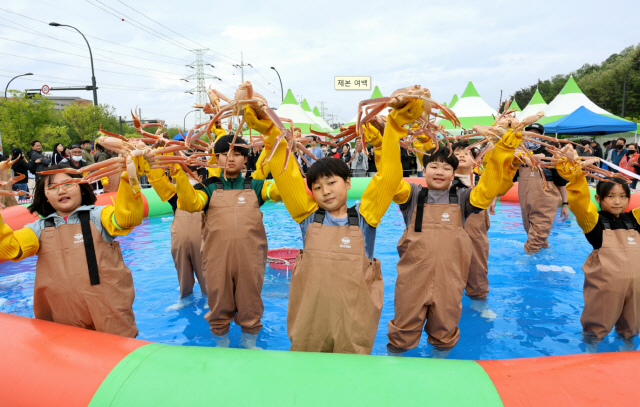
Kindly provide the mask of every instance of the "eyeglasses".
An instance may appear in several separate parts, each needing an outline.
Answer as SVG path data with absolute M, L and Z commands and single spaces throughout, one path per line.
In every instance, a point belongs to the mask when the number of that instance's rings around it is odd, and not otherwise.
M 56 193 L 60 193 L 60 189 L 61 187 L 63 191 L 78 185 L 78 184 L 73 182 L 69 182 L 61 185 L 55 186 L 51 185 L 46 187 L 46 191 L 52 191 L 50 192 L 56 191 Z

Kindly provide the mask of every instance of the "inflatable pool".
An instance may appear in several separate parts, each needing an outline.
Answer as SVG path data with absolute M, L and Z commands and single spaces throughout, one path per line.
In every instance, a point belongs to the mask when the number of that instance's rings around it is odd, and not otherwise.
M 369 405 L 415 403 L 423 399 L 438 405 L 574 405 L 597 405 L 632 403 L 640 398 L 633 389 L 640 356 L 639 352 L 624 352 L 493 360 L 444 360 L 348 355 L 336 355 L 169 345 L 119 337 L 8 314 L 0 313 L 0 360 L 4 361 L 0 381 L 0 397 L 5 405 L 177 405 L 223 403 L 235 405 Z M 145 216 L 156 217 L 171 214 L 170 205 L 161 203 L 152 190 L 145 190 Z M 34 219 L 22 208 L 11 208 L 1 214 L 16 229 Z M 369 179 L 353 179 L 350 198 L 358 198 L 368 184 Z M 562 277 L 549 274 L 549 279 L 564 284 Z M 99 204 L 110 202 L 111 196 L 100 196 Z M 150 236 L 138 244 L 157 244 Z M 22 225 L 11 214 L 23 213 Z M 498 326 L 492 329 L 492 335 L 502 335 Z M 558 313 L 566 313 L 558 301 Z M 545 334 L 532 332 L 540 338 Z

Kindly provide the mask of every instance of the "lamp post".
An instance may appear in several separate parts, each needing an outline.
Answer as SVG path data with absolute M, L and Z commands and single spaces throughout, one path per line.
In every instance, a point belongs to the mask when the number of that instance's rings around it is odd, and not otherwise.
M 275 67 L 271 67 L 277 74 L 278 75 L 281 87 L 281 91 L 282 101 L 284 100 L 283 88 L 281 78 L 278 72 Z
M 7 97 L 7 91 L 10 84 L 13 80 L 17 78 L 22 76 L 26 76 L 33 75 L 33 73 L 25 73 L 27 74 L 23 74 L 13 77 L 7 84 L 5 90 L 5 100 Z
M 185 132 L 187 131 L 186 128 L 186 117 L 191 113 L 196 112 L 199 110 L 197 109 L 195 110 L 190 111 L 184 116 L 183 123 L 184 130 Z
M 624 119 L 625 100 L 626 98 L 626 84 L 628 75 L 632 67 L 639 62 L 640 62 L 640 60 L 636 60 L 638 61 L 633 62 L 627 71 L 625 75 L 623 87 L 623 93 L 621 117 Z
M 93 61 L 92 52 L 88 41 L 82 32 L 73 26 L 67 25 L 52 22 L 48 25 L 55 27 L 67 27 L 72 28 L 82 35 L 89 49 L 90 55 L 91 66 L 92 74 L 92 84 L 93 96 L 94 106 L 98 106 L 97 95 L 97 89 L 95 76 L 94 69 L 94 65 Z

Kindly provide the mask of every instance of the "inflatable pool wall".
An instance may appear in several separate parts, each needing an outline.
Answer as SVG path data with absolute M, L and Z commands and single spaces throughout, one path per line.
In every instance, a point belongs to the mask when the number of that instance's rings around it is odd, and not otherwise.
M 483 361 L 445 360 L 415 358 L 232 349 L 157 344 L 8 314 L 0 313 L 0 359 L 4 363 L 0 373 L 0 398 L 5 406 L 195 406 L 199 405 L 286 406 L 375 406 L 379 405 L 492 406 L 639 405 L 640 392 L 636 391 L 637 371 L 640 364 L 640 352 L 626 352 Z

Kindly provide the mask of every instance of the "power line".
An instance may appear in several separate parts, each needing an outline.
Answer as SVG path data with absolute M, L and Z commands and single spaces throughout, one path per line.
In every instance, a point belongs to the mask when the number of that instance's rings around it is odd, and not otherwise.
M 65 51 L 58 50 L 47 47 L 44 47 L 28 43 L 21 41 L 9 39 L 2 37 L 0 37 L 1 40 L 3 40 L 20 43 L 26 45 L 51 51 L 65 54 L 82 58 L 89 58 L 89 56 L 70 53 Z M 95 61 L 130 67 L 132 68 L 146 70 L 152 72 L 156 72 L 169 74 L 174 75 L 178 75 L 177 73 L 165 71 L 156 70 L 148 68 L 144 68 L 120 62 L 106 60 L 98 58 L 94 58 Z M 168 79 L 172 79 L 179 80 L 179 78 L 165 78 Z
M 161 92 L 177 92 L 182 93 L 185 91 L 178 89 L 152 89 L 146 88 L 128 87 L 115 85 L 101 84 L 100 87 L 101 88 L 113 90 L 125 90 L 132 91 L 130 90 L 138 91 Z M 68 85 L 81 85 L 81 83 L 75 82 L 56 82 L 58 83 Z M 28 79 L 26 78 L 22 80 L 37 82 L 42 82 L 36 79 Z M 5 77 L 10 78 L 14 76 L 10 75 L 6 75 L 0 74 L 0 77 Z
M 119 46 L 132 49 L 138 51 L 147 53 L 157 55 L 156 53 L 146 50 L 121 44 L 115 42 L 90 35 L 85 35 L 86 37 L 113 44 Z M 21 14 L 10 11 L 0 7 L 0 10 L 31 20 L 47 25 L 49 23 L 41 20 L 40 20 Z M 179 61 L 186 62 L 185 60 L 179 58 L 173 57 L 167 55 L 163 55 L 164 57 L 174 59 Z M 69 32 L 73 30 L 65 27 L 61 27 Z M 4 19 L 7 21 L 17 24 L 17 23 Z
M 1 26 L 20 31 L 33 35 L 37 34 L 41 36 L 49 38 L 66 44 L 71 45 L 79 49 L 86 49 L 86 44 L 78 44 L 68 41 L 62 40 L 46 34 L 37 31 L 29 28 L 27 29 L 23 29 L 18 27 L 14 27 L 3 24 L 0 23 L 0 27 Z M 101 48 L 93 47 L 92 50 L 97 50 L 102 52 L 106 52 L 127 57 L 159 63 L 179 66 L 183 67 L 184 63 L 180 64 L 180 63 L 161 61 L 142 57 L 128 54 L 121 53 L 114 51 L 108 50 Z M 1 17 L 0 18 L 4 20 L 9 21 L 5 19 Z

